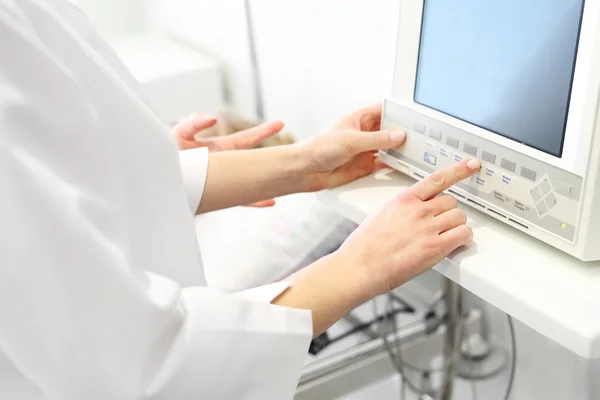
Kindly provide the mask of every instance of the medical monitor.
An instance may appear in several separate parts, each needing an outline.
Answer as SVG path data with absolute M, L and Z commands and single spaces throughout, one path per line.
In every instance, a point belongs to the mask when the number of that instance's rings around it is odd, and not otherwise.
M 479 157 L 484 165 L 478 175 L 452 188 L 452 194 L 466 203 L 512 226 L 582 259 L 600 259 L 600 214 L 598 165 L 600 138 L 596 141 L 599 83 L 599 3 L 590 0 L 402 0 L 399 22 L 392 93 L 385 103 L 382 122 L 385 127 L 401 127 L 408 130 L 408 139 L 404 146 L 381 153 L 382 159 L 391 166 L 418 179 L 467 157 Z

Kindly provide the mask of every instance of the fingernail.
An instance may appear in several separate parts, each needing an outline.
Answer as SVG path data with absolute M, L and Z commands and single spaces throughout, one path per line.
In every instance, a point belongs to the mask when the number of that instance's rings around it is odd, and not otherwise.
M 390 140 L 393 142 L 400 142 L 404 141 L 406 137 L 406 133 L 404 131 L 396 130 L 395 130 L 390 133 Z
M 472 159 L 467 162 L 468 169 L 469 168 L 473 170 L 479 169 L 481 166 L 481 161 L 478 159 Z

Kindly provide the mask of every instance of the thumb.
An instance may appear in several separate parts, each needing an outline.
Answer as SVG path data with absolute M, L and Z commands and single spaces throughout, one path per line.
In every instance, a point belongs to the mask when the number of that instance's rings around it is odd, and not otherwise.
M 397 147 L 403 144 L 406 139 L 406 133 L 404 130 L 396 128 L 392 128 L 383 130 L 370 132 L 357 131 L 349 136 L 349 147 L 353 149 L 357 153 L 362 153 L 362 152 L 379 150 Z

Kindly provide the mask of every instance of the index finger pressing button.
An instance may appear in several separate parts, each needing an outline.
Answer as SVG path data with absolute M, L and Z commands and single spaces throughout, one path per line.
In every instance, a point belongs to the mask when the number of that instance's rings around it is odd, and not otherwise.
M 436 171 L 432 175 L 413 185 L 410 190 L 419 198 L 423 201 L 430 200 L 457 183 L 475 174 L 481 167 L 481 162 L 477 159 L 471 159 L 469 160 L 464 160 L 450 167 Z

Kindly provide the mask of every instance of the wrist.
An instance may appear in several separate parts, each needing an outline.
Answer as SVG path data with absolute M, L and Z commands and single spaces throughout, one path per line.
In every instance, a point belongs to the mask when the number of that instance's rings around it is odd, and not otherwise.
M 298 143 L 284 146 L 287 153 L 286 159 L 288 160 L 287 167 L 290 171 L 290 178 L 295 180 L 297 184 L 297 192 L 313 192 L 319 190 L 315 185 L 315 170 L 309 147 L 304 142 Z
M 348 297 L 347 301 L 352 304 L 352 309 L 370 300 L 379 294 L 376 286 L 374 277 L 363 262 L 343 247 L 329 256 L 339 278 L 339 283 L 343 286 Z

